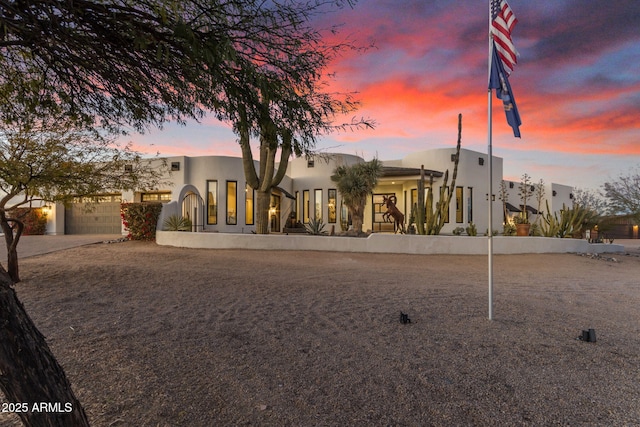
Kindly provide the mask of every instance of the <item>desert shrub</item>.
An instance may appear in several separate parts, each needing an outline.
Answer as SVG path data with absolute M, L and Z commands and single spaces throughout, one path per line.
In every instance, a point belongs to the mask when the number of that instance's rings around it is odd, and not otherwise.
M 532 236 L 542 236 L 542 234 L 540 226 L 538 223 L 533 223 L 532 225 L 531 223 L 530 234 Z
M 131 240 L 154 240 L 156 235 L 157 222 L 162 209 L 162 203 L 152 202 L 145 202 L 141 203 L 121 203 L 121 215 L 125 228 L 128 232 L 128 238 Z
M 472 221 L 466 229 L 466 233 L 470 236 L 477 236 L 477 228 L 476 226 Z
M 503 233 L 504 236 L 515 236 L 516 234 L 516 226 L 513 224 L 508 222 L 504 224 Z

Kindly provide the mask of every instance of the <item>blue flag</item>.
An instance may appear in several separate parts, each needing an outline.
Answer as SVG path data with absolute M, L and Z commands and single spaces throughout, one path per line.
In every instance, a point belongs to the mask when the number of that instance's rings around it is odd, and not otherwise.
M 502 100 L 508 124 L 512 127 L 515 137 L 521 137 L 519 127 L 521 124 L 521 120 L 516 105 L 515 99 L 508 80 L 508 76 L 498 56 L 494 41 L 494 45 L 492 51 L 492 63 L 489 84 L 489 89 L 495 89 L 497 98 Z

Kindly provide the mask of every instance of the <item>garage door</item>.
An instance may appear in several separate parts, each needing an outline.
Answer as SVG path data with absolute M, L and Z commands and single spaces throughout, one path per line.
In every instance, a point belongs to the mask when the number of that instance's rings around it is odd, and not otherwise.
M 106 195 L 91 199 L 79 198 L 73 203 L 65 209 L 65 234 L 109 234 L 118 235 L 122 233 L 120 210 L 121 204 L 121 195 Z M 99 203 L 88 204 L 86 203 L 98 199 Z

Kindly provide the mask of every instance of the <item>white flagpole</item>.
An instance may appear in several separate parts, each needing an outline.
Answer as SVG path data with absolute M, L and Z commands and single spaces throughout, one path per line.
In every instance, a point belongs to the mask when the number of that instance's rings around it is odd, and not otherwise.
M 489 320 L 493 320 L 493 231 L 492 227 L 493 215 L 493 211 L 492 207 L 493 201 L 493 187 L 492 136 L 492 89 L 488 87 L 488 167 L 489 171 L 488 178 L 488 232 L 488 316 Z M 489 0 L 489 46 L 488 69 L 488 81 L 490 78 L 491 74 L 493 47 L 491 32 L 491 0 Z

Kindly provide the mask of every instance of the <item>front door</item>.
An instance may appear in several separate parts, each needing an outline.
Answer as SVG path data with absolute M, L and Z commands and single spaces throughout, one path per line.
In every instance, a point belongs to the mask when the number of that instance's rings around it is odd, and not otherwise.
M 269 216 L 270 220 L 270 232 L 281 232 L 280 221 L 281 201 L 281 197 L 278 195 L 272 194 L 270 200 Z

